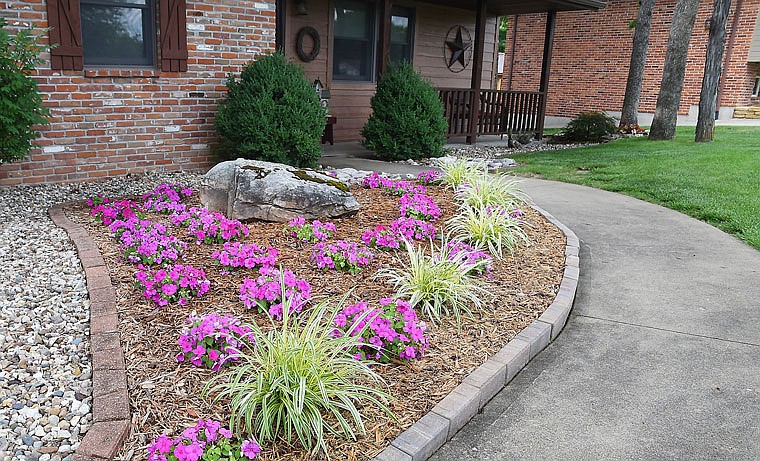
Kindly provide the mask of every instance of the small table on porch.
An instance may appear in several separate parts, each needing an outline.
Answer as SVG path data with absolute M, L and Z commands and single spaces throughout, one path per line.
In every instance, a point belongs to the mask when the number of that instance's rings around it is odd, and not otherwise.
M 324 131 L 321 138 L 321 143 L 324 144 L 329 141 L 331 145 L 334 145 L 333 128 L 337 121 L 337 116 L 327 115 L 326 118 L 326 123 Z

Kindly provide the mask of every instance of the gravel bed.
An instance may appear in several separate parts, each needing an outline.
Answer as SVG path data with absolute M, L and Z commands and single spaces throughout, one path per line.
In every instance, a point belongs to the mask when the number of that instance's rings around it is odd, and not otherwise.
M 47 216 L 49 206 L 66 201 L 86 199 L 98 193 L 115 197 L 141 194 L 164 182 L 179 182 L 195 187 L 201 176 L 191 173 L 159 173 L 116 178 L 104 182 L 0 188 L 0 336 L 0 460 L 69 461 L 91 424 L 92 385 L 89 352 L 89 305 L 84 274 L 74 246 L 63 230 L 56 227 Z

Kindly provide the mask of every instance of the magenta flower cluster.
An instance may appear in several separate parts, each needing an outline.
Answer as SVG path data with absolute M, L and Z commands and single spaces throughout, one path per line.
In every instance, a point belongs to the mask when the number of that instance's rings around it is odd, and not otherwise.
M 435 221 L 441 216 L 441 210 L 429 196 L 422 194 L 414 193 L 416 194 L 405 194 L 399 199 L 401 216 L 405 217 L 414 218 L 425 221 Z
M 410 361 L 421 358 L 427 348 L 428 340 L 425 334 L 426 326 L 424 322 L 419 321 L 416 313 L 408 301 L 400 299 L 384 298 L 379 301 L 380 308 L 372 308 L 367 302 L 362 302 L 348 306 L 337 314 L 334 319 L 337 335 L 348 334 L 352 336 L 361 335 L 363 345 L 355 355 L 356 359 L 370 359 L 382 362 L 388 362 L 393 360 Z
M 173 214 L 170 219 L 175 226 L 182 226 L 188 228 L 187 233 L 195 238 L 197 244 L 206 243 L 206 244 L 227 242 L 231 240 L 236 240 L 248 235 L 249 231 L 247 227 L 237 220 L 227 218 L 220 213 L 210 211 L 205 208 L 199 207 L 193 207 L 188 211 L 184 211 Z
M 278 320 L 282 320 L 283 312 L 282 301 L 281 272 L 270 267 L 260 269 L 260 276 L 254 279 L 245 278 L 241 286 L 239 296 L 244 305 L 248 308 L 256 308 L 268 312 L 270 316 Z M 311 286 L 306 280 L 296 278 L 293 272 L 289 270 L 282 270 L 282 281 L 285 287 L 285 295 L 290 301 L 290 313 L 299 313 L 311 297 Z
M 493 267 L 493 259 L 487 252 L 473 247 L 465 242 L 453 241 L 447 244 L 448 251 L 446 253 L 450 261 L 459 264 L 464 264 L 472 267 L 470 273 L 483 274 L 487 274 L 490 278 Z
M 193 192 L 192 188 L 187 188 L 179 184 L 164 183 L 160 185 L 155 189 L 149 193 L 142 196 L 144 203 L 143 208 L 146 210 L 153 210 L 160 213 L 168 214 L 184 210 L 186 206 L 180 203 L 183 199 L 191 196 Z
M 90 214 L 103 224 L 108 225 L 118 220 L 127 220 L 137 218 L 143 216 L 139 213 L 137 203 L 130 200 L 124 200 L 112 201 L 99 195 L 97 197 L 89 199 L 87 203 L 91 207 Z
M 441 177 L 441 173 L 436 170 L 429 170 L 421 172 L 416 176 L 418 180 L 425 184 L 434 184 L 439 182 Z
M 114 221 L 109 227 L 119 238 L 124 255 L 129 262 L 148 265 L 161 264 L 177 261 L 186 249 L 186 243 L 167 233 L 166 227 L 159 223 L 133 218 L 126 221 Z
M 362 236 L 362 241 L 369 246 L 393 250 L 401 248 L 403 240 L 412 241 L 416 240 L 421 241 L 430 239 L 435 236 L 435 227 L 430 223 L 413 218 L 400 217 L 393 221 L 389 227 L 378 225 L 373 229 L 365 231 Z
M 190 324 L 183 329 L 177 341 L 182 351 L 176 358 L 178 362 L 188 361 L 196 367 L 204 366 L 216 371 L 236 360 L 241 348 L 251 329 L 243 325 L 237 318 L 229 314 L 223 316 L 213 313 L 200 317 L 190 317 L 186 322 Z
M 178 461 L 219 460 L 224 459 L 229 461 L 254 460 L 261 451 L 259 444 L 252 438 L 241 441 L 233 436 L 231 431 L 223 427 L 219 421 L 199 419 L 198 423 L 193 427 L 185 429 L 180 436 L 173 439 L 164 434 L 152 441 L 148 448 L 148 461 Z
M 210 282 L 206 279 L 204 269 L 197 269 L 188 265 L 174 264 L 155 270 L 143 265 L 138 266 L 139 270 L 135 275 L 137 289 L 142 291 L 144 296 L 156 303 L 159 308 L 175 302 L 182 306 L 186 305 L 189 299 L 200 297 L 209 290 Z
M 272 268 L 276 263 L 277 257 L 279 253 L 277 249 L 270 247 L 264 249 L 257 245 L 253 244 L 243 244 L 239 242 L 226 242 L 221 250 L 216 250 L 212 253 L 212 257 L 218 261 L 220 265 L 228 269 L 244 268 L 249 269 Z
M 401 195 L 409 193 L 414 194 L 426 194 L 426 189 L 422 186 L 416 185 L 406 181 L 395 181 L 380 175 L 375 172 L 364 178 L 362 182 L 363 187 L 371 189 L 381 188 L 395 195 Z
M 316 262 L 317 268 L 325 270 L 332 270 L 347 271 L 353 274 L 360 272 L 364 267 L 368 266 L 374 256 L 368 247 L 344 240 L 341 240 L 331 244 L 322 242 L 313 246 L 311 259 Z
M 335 225 L 331 222 L 327 222 L 323 223 L 319 220 L 315 220 L 308 224 L 304 217 L 300 216 L 290 220 L 283 231 L 288 235 L 304 242 L 310 242 L 314 243 L 326 240 L 337 230 Z

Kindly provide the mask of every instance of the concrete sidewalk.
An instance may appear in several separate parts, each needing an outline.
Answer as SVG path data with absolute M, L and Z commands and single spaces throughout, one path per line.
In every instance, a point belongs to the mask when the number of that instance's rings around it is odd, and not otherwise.
M 561 336 L 529 364 L 483 411 L 433 456 L 432 460 L 583 459 L 760 459 L 760 252 L 715 228 L 674 211 L 624 196 L 580 186 L 536 180 L 525 180 L 524 190 L 542 207 L 576 232 L 581 241 L 581 276 L 573 314 Z M 362 169 L 374 168 L 355 158 L 341 165 Z

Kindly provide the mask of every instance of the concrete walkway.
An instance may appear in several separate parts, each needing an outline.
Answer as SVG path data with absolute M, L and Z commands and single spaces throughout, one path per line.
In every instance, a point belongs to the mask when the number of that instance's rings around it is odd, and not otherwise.
M 581 241 L 581 276 L 574 310 L 564 332 L 508 385 L 472 421 L 430 459 L 437 461 L 454 460 L 706 459 L 760 460 L 760 253 L 715 228 L 671 210 L 617 194 L 574 185 L 526 179 L 524 189 L 534 201 L 576 232 Z M 370 169 L 357 158 L 340 164 L 362 169 Z

